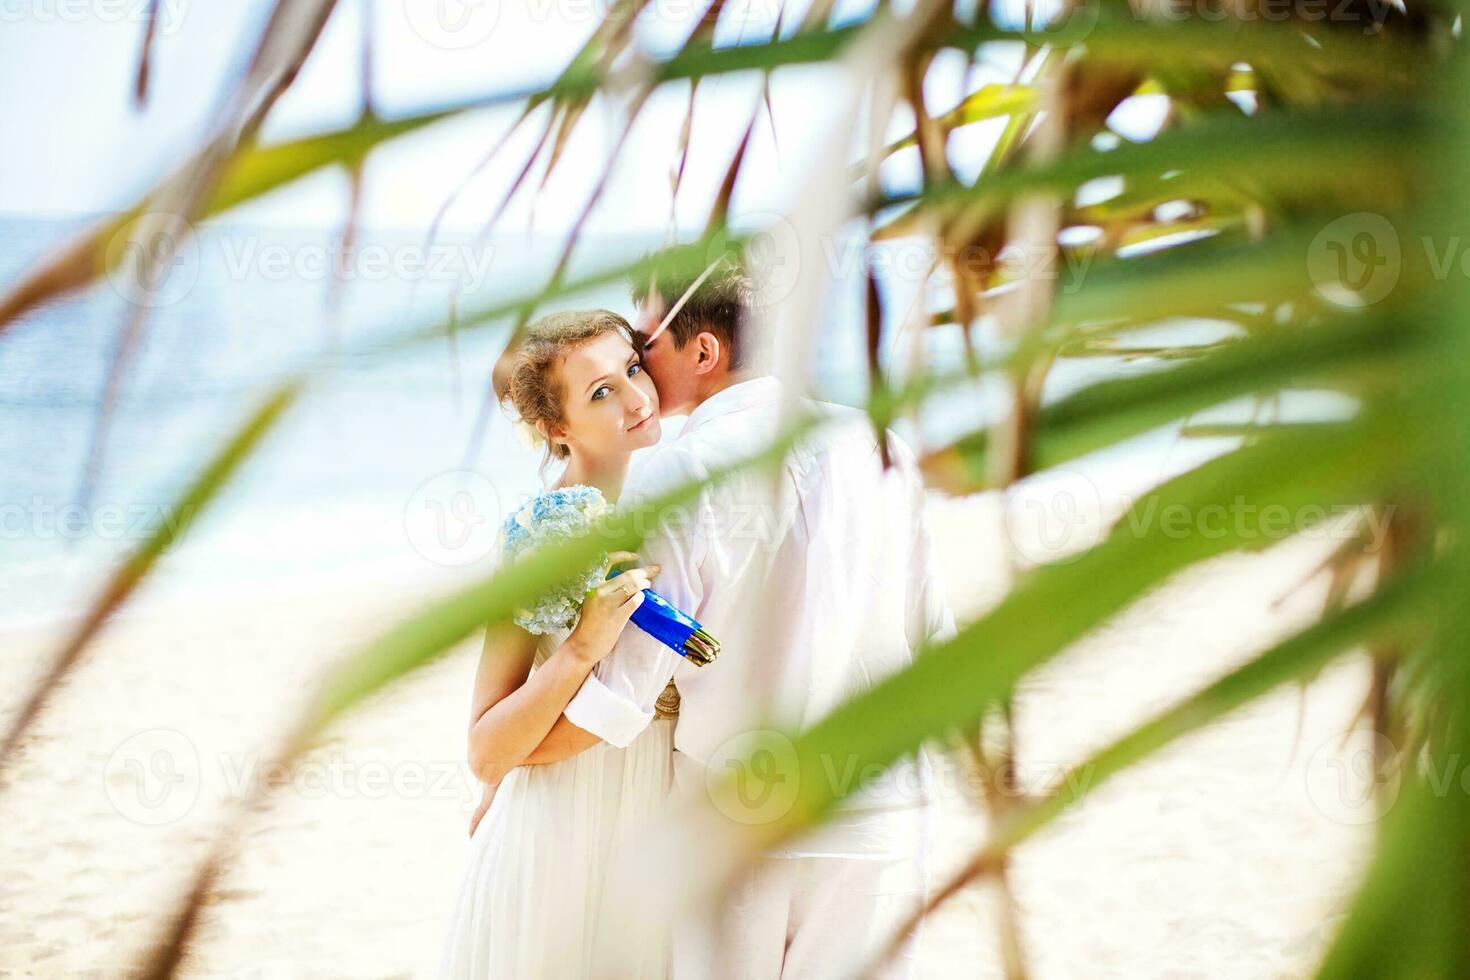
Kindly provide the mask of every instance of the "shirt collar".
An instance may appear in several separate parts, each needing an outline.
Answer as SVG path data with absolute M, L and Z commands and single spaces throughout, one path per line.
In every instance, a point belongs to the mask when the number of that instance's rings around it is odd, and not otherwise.
M 683 431 L 687 432 L 711 419 L 762 404 L 778 401 L 781 393 L 780 382 L 773 376 L 766 375 L 752 378 L 732 385 L 717 392 L 699 404 L 688 416 Z

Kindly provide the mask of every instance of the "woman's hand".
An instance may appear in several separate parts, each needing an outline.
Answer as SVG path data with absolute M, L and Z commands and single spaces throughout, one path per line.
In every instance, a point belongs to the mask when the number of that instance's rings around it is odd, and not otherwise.
M 579 656 L 595 663 L 607 656 L 611 651 L 628 620 L 644 600 L 643 590 L 650 587 L 652 578 L 658 574 L 660 567 L 656 564 L 629 569 L 604 582 L 589 593 L 581 608 L 580 618 L 567 642 Z M 639 560 L 636 554 L 629 552 L 615 552 L 610 556 L 609 567 Z
M 473 838 L 479 824 L 490 807 L 498 788 L 498 784 L 483 784 L 482 797 L 478 806 L 470 821 L 469 836 Z

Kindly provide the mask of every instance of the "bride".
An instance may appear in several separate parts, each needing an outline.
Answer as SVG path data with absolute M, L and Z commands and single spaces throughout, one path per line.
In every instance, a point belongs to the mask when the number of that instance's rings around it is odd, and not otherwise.
M 663 804 L 672 780 L 672 733 L 678 697 L 670 685 L 649 728 L 624 750 L 603 742 L 560 763 L 525 765 L 595 665 L 610 652 L 659 568 L 648 566 L 624 571 L 589 594 L 574 628 L 536 637 L 509 623 L 488 629 L 475 681 L 469 729 L 469 758 L 475 774 L 486 784 L 487 807 L 472 828 L 471 849 L 441 960 L 441 975 L 454 978 L 580 977 L 591 974 L 600 889 L 620 839 Z M 597 488 L 608 502 L 619 498 L 631 452 L 659 441 L 658 393 L 642 366 L 628 323 L 613 312 L 600 310 L 549 315 L 531 326 L 526 340 L 496 365 L 496 390 L 546 442 L 549 457 L 567 462 L 560 479 L 537 499 L 578 484 Z M 647 953 L 636 976 L 661 979 L 668 975 L 667 937 L 653 931 L 636 945 Z M 614 562 L 637 560 L 634 554 L 614 553 Z

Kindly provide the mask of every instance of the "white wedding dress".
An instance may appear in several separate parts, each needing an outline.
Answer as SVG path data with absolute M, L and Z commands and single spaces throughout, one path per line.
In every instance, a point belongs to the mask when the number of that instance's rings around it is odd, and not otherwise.
M 582 978 L 593 974 L 603 880 L 623 847 L 632 845 L 647 820 L 665 807 L 672 782 L 673 719 L 661 714 L 624 750 L 604 742 L 556 764 L 517 767 L 505 778 L 475 832 L 441 961 L 441 975 L 456 980 L 521 980 L 525 978 Z M 665 980 L 669 975 L 669 932 L 645 917 L 646 936 L 618 936 L 620 946 L 632 938 L 642 960 L 633 973 L 619 974 L 634 980 Z M 537 647 L 536 666 L 561 644 L 567 633 L 543 635 Z M 628 924 L 619 916 L 619 930 Z

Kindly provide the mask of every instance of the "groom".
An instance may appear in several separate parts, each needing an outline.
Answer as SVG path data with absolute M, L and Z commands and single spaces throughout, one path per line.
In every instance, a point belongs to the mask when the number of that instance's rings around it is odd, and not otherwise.
M 663 568 L 654 585 L 671 603 L 695 617 L 722 643 L 722 654 L 711 665 L 695 668 L 639 630 L 627 630 L 529 760 L 533 765 L 558 761 L 603 741 L 626 747 L 653 719 L 655 701 L 672 676 L 682 700 L 674 735 L 676 780 L 702 786 L 704 765 L 717 764 L 721 747 L 761 718 L 798 731 L 909 663 L 921 644 L 954 629 L 936 577 L 931 541 L 923 519 L 923 487 L 909 449 L 890 435 L 891 468 L 885 470 L 868 417 L 854 410 L 821 405 L 830 420 L 787 455 L 777 481 L 766 471 L 745 470 L 703 491 L 685 519 L 648 537 L 643 554 Z M 719 957 L 677 932 L 673 966 L 678 980 L 724 977 L 797 980 L 850 973 L 875 955 L 925 899 L 933 780 L 922 750 L 850 798 L 823 827 L 766 855 L 720 916 L 724 940 Z M 650 498 L 761 452 L 778 433 L 782 386 L 762 371 L 750 315 L 750 282 L 743 272 L 724 260 L 689 292 L 690 282 L 633 283 L 633 300 L 641 307 L 645 365 L 659 392 L 662 415 L 689 415 L 680 436 L 652 452 L 630 478 L 622 503 Z M 886 976 L 915 977 L 915 944 L 909 943 Z M 663 332 L 653 331 L 683 298 Z

